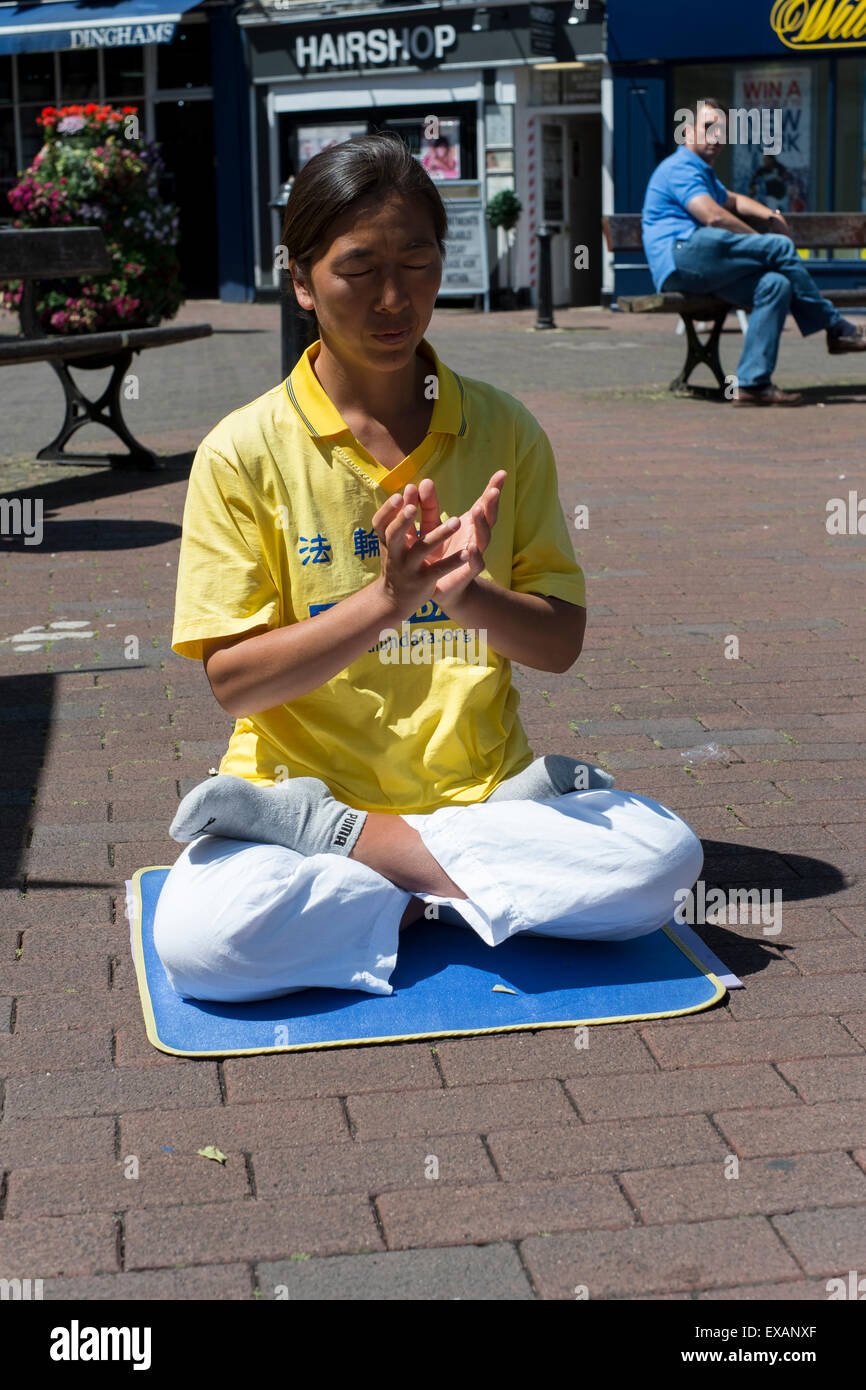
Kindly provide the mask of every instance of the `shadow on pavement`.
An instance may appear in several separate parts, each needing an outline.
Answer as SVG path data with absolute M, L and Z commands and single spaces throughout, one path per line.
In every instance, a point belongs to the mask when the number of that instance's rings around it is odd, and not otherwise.
M 694 929 L 728 967 L 741 976 L 757 974 L 794 947 L 785 942 L 784 913 L 785 904 L 829 897 L 847 886 L 843 873 L 832 863 L 804 855 L 712 840 L 703 840 L 705 859 L 701 875 L 707 896 L 716 888 L 723 892 L 729 905 L 718 914 L 722 921 L 695 922 Z M 745 899 L 740 898 L 739 921 L 731 923 L 730 916 L 736 905 L 729 895 L 736 889 L 766 892 L 764 916 L 754 898 L 747 909 Z M 782 926 L 780 931 L 767 934 L 764 926 Z M 775 892 L 782 894 L 776 908 Z
M 181 536 L 181 527 L 177 524 L 157 521 L 104 519 L 56 520 L 49 516 L 44 517 L 43 540 L 39 550 L 50 554 L 75 551 L 109 551 L 158 545 Z M 38 549 L 27 545 L 23 537 L 2 538 L 4 550 L 18 552 Z
M 195 454 L 193 450 L 160 458 L 160 466 L 154 470 L 108 467 L 41 482 L 38 475 L 40 465 L 34 464 L 33 482 L 4 494 L 4 501 L 11 504 L 15 499 L 41 501 L 44 533 L 40 546 L 25 545 L 25 537 L 3 535 L 0 539 L 0 548 L 18 551 L 111 550 L 159 544 L 179 536 L 182 529 L 174 523 L 128 519 L 77 519 L 66 522 L 56 520 L 53 514 L 64 508 L 162 486 L 169 482 L 188 477 Z
M 55 699 L 54 676 L 47 673 L 34 673 L 0 677 L 0 725 L 3 731 L 5 751 L 0 778 L 0 804 L 3 826 L 9 839 L 0 850 L 0 889 L 18 887 L 23 876 L 22 860 L 28 837 L 28 822 L 32 814 L 32 799 L 40 778 L 42 766 L 51 731 L 51 720 Z
M 787 386 L 783 389 L 798 390 L 803 398 L 800 402 L 785 406 L 738 406 L 736 412 L 738 416 L 761 415 L 768 411 L 789 411 L 817 405 L 866 404 L 866 380 L 862 383 L 834 384 L 819 384 L 812 386 Z M 724 406 L 733 406 L 733 401 L 726 399 L 721 388 L 690 384 L 670 393 L 672 399 L 708 402 Z

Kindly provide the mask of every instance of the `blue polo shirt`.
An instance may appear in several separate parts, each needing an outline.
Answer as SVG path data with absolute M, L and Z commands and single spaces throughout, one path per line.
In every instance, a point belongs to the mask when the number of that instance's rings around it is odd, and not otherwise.
M 729 193 L 707 163 L 685 145 L 681 145 L 655 169 L 648 183 L 642 214 L 642 233 L 645 252 L 655 287 L 659 291 L 666 280 L 676 269 L 673 251 L 676 241 L 688 239 L 701 224 L 687 210 L 687 203 L 696 196 L 708 194 L 723 206 Z

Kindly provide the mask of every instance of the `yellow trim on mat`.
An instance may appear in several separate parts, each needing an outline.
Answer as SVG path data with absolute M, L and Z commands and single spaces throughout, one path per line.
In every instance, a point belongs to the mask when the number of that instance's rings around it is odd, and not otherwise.
M 132 881 L 134 892 L 134 919 L 133 926 L 134 962 L 148 1040 L 161 1051 L 181 1057 L 212 1057 L 254 1055 L 345 1047 L 401 1041 L 408 1041 L 522 1031 L 651 1020 L 685 1015 L 705 1010 L 720 1000 L 726 994 L 726 988 L 713 972 L 707 970 L 687 946 L 678 937 L 670 924 L 662 928 L 666 935 L 714 986 L 714 994 L 710 999 L 689 1008 L 650 1013 L 541 1023 L 536 1022 L 490 1028 L 437 1031 L 406 1035 L 396 1035 L 281 1046 L 192 1052 L 176 1049 L 165 1044 L 159 1039 L 143 960 L 141 878 L 146 873 L 171 866 L 149 866 L 135 871 Z

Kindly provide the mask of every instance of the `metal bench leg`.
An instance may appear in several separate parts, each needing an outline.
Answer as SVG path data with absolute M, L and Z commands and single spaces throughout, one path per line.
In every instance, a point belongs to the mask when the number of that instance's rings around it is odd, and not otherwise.
M 719 357 L 719 340 L 727 314 L 726 310 L 712 319 L 712 326 L 706 341 L 702 343 L 697 335 L 694 316 L 682 314 L 687 340 L 687 353 L 685 363 L 679 375 L 671 382 L 670 389 L 676 391 L 686 388 L 689 376 L 697 365 L 704 364 L 708 366 L 715 377 L 719 387 L 723 392 L 725 385 L 725 377 Z
M 123 419 L 120 394 L 123 381 L 132 362 L 133 350 L 127 349 L 115 358 L 110 380 L 100 396 L 94 400 L 86 396 L 71 376 L 67 362 L 51 360 L 50 364 L 59 377 L 64 389 L 66 410 L 63 424 L 55 439 L 36 454 L 37 460 L 66 464 L 72 466 L 84 463 L 109 464 L 114 467 L 132 466 L 151 471 L 158 466 L 156 456 L 134 438 Z M 100 455 L 74 455 L 67 452 L 64 446 L 76 431 L 89 422 L 101 424 L 113 432 L 129 450 L 128 456 Z

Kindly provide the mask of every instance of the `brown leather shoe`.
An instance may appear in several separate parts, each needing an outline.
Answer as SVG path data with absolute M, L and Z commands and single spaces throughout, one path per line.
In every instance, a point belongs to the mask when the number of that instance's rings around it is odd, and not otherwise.
M 757 388 L 749 388 L 737 387 L 733 399 L 733 405 L 771 406 L 776 405 L 793 405 L 801 402 L 803 398 L 801 393 L 784 391 L 772 384 Z
M 858 325 L 856 335 L 831 337 L 827 334 L 827 351 L 832 355 L 854 352 L 861 352 L 866 351 L 866 328 Z

